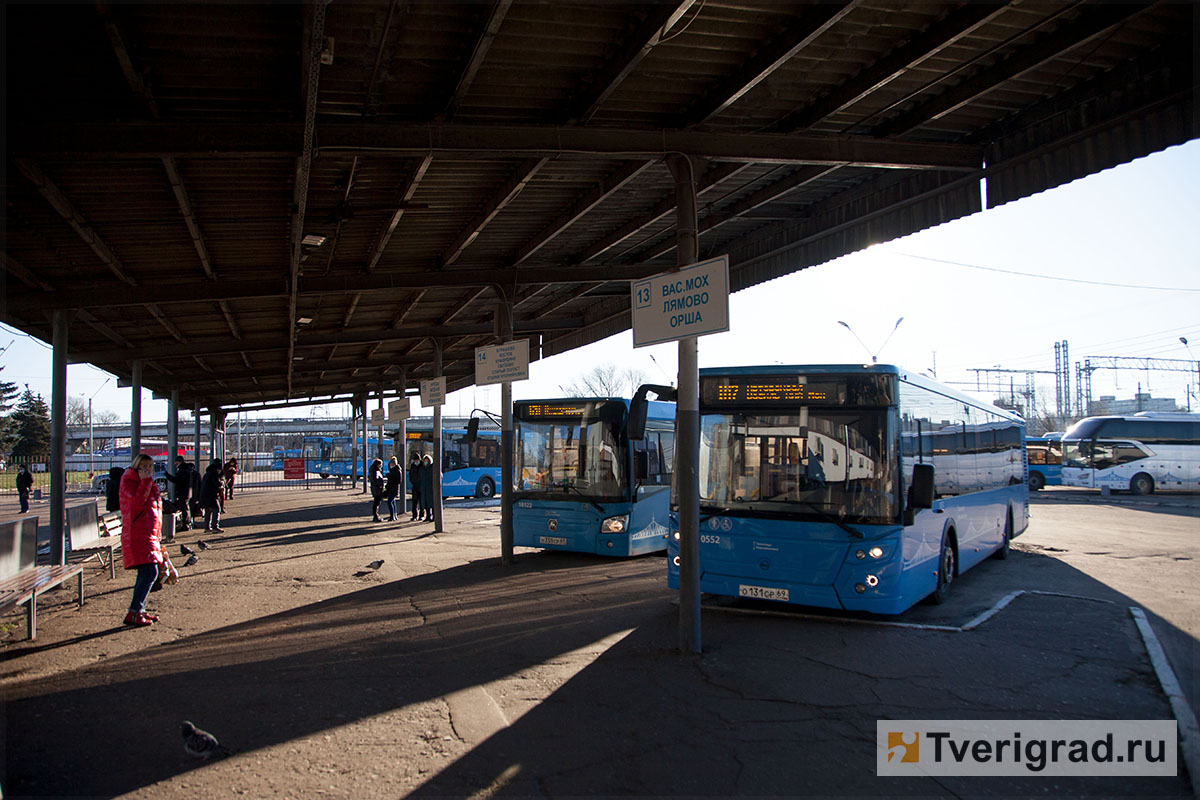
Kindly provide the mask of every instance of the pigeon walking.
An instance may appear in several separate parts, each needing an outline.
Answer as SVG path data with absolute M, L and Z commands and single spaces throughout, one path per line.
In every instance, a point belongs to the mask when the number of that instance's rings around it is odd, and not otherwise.
M 211 546 L 206 542 L 202 540 L 197 540 L 197 544 L 201 550 L 208 550 Z
M 189 567 L 195 565 L 198 561 L 198 556 L 193 552 L 184 563 L 184 567 Z
M 233 752 L 221 745 L 214 735 L 196 727 L 192 722 L 184 720 L 181 725 L 181 729 L 185 751 L 193 757 L 206 760 L 216 755 L 226 756 Z
M 182 555 L 192 555 L 196 552 L 185 544 L 181 544 L 180 548 Z
M 376 560 L 366 565 L 368 569 L 374 570 L 378 570 L 382 566 L 384 562 L 383 560 Z

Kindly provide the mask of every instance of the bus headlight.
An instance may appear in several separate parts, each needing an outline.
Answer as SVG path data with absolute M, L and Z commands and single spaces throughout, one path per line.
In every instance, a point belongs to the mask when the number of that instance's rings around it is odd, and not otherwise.
M 865 583 L 866 581 L 867 586 L 874 588 L 878 585 L 879 581 L 878 576 L 871 574 L 866 576 Z
M 628 519 L 627 515 L 623 515 L 603 519 L 601 526 L 601 533 L 606 533 L 610 534 L 617 533 L 624 533 L 627 528 Z
M 871 557 L 877 559 L 882 557 L 883 553 L 883 549 L 878 546 L 872 546 L 868 552 Z
M 673 537 L 675 541 L 680 541 L 681 537 L 681 532 L 677 530 L 673 533 Z

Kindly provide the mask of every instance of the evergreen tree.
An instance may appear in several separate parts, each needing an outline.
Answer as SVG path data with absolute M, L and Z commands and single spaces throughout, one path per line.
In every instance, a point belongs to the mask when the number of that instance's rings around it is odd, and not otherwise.
M 18 386 L 14 383 L 0 379 L 0 455 L 6 454 L 16 442 L 16 426 L 12 419 L 11 414 L 20 391 Z M 0 373 L 5 368 L 0 365 Z
M 17 441 L 12 450 L 12 458 L 17 459 L 43 457 L 49 453 L 51 433 L 50 415 L 48 406 L 40 394 L 35 394 L 27 387 L 11 417 L 15 424 Z

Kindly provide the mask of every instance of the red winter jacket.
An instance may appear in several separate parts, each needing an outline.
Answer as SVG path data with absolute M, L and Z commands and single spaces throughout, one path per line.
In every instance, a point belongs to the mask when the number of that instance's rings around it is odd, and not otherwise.
M 153 478 L 142 479 L 136 470 L 129 468 L 123 473 L 119 486 L 119 498 L 123 521 L 121 534 L 123 563 L 124 569 L 131 569 L 143 564 L 164 562 L 161 544 L 162 510 L 160 492 Z

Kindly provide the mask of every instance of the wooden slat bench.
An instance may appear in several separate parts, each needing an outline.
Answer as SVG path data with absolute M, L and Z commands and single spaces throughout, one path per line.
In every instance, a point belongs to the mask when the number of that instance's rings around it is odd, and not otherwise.
M 0 614 L 5 612 L 23 603 L 27 604 L 27 638 L 31 640 L 36 638 L 37 599 L 39 595 L 62 584 L 74 576 L 78 581 L 78 602 L 81 607 L 84 602 L 83 569 L 82 564 L 36 566 L 37 517 L 23 517 L 0 523 Z
M 95 502 L 90 502 L 67 507 L 67 526 L 70 555 L 73 562 L 90 560 L 93 556 L 98 558 L 102 565 L 107 567 L 111 578 L 115 578 L 114 553 L 121 549 L 121 514 L 107 514 L 98 518 Z

